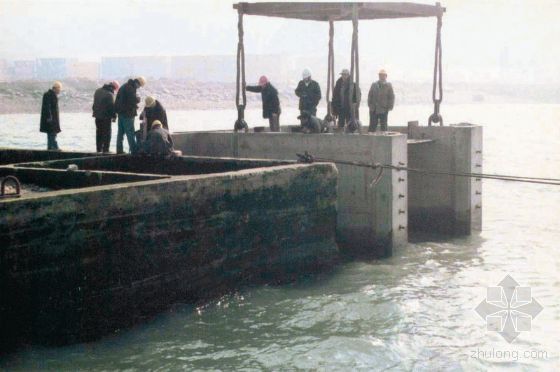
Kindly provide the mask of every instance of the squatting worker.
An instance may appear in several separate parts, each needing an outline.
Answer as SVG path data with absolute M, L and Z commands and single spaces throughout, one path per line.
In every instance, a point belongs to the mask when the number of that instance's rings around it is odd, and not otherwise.
M 277 89 L 271 84 L 266 76 L 260 76 L 257 86 L 246 86 L 246 90 L 252 92 L 261 93 L 262 103 L 263 118 L 269 119 L 270 132 L 279 132 L 280 130 L 279 118 L 281 111 Z
M 294 93 L 299 97 L 299 106 L 300 114 L 306 111 L 311 115 L 316 116 L 317 110 L 317 106 L 321 98 L 321 92 L 319 84 L 311 78 L 312 76 L 311 71 L 307 68 L 302 71 L 302 79 L 299 83 Z
M 343 69 L 340 74 L 340 78 L 336 82 L 333 92 L 332 105 L 333 115 L 338 118 L 338 128 L 344 128 L 351 118 L 351 104 L 349 99 L 350 89 L 350 73 L 348 69 Z M 355 97 L 354 97 L 359 104 L 361 97 L 361 91 L 356 83 L 354 86 Z
M 300 120 L 302 132 L 305 133 L 322 133 L 326 126 L 326 122 L 314 116 L 310 115 L 307 111 L 303 111 L 298 118 Z
M 161 123 L 164 129 L 169 130 L 167 116 L 166 111 L 164 107 L 160 101 L 151 96 L 147 96 L 145 100 L 145 107 L 140 117 L 141 120 L 146 120 L 147 128 L 148 133 L 151 129 L 152 125 L 154 121 L 159 120 Z
M 116 121 L 115 102 L 115 97 L 114 93 L 119 90 L 119 84 L 116 80 L 106 84 L 97 89 L 94 94 L 94 100 L 92 108 L 96 127 L 96 148 L 97 152 L 108 153 L 111 139 L 111 130 L 112 122 Z
M 388 113 L 393 109 L 395 97 L 391 83 L 387 82 L 387 72 L 383 69 L 379 71 L 379 81 L 372 83 L 368 96 L 368 103 L 370 114 L 369 132 L 375 132 L 379 123 L 381 126 L 381 131 L 387 131 Z
M 145 86 L 146 82 L 145 78 L 140 76 L 134 79 L 129 79 L 118 91 L 115 103 L 115 108 L 118 115 L 117 149 L 117 154 L 123 154 L 123 145 L 124 135 L 126 135 L 130 152 L 135 154 L 137 151 L 137 145 L 135 139 L 134 119 L 137 115 L 138 103 L 140 102 L 140 98 L 137 94 L 137 89 Z
M 174 154 L 173 141 L 171 136 L 167 130 L 162 127 L 162 124 L 159 120 L 155 120 L 152 124 L 151 130 L 149 131 L 144 145 L 145 147 L 145 152 L 151 155 L 169 156 Z
M 47 150 L 59 150 L 57 139 L 57 134 L 61 132 L 60 125 L 58 101 L 58 96 L 62 89 L 62 84 L 56 80 L 51 88 L 43 95 L 40 122 L 40 132 L 47 134 Z

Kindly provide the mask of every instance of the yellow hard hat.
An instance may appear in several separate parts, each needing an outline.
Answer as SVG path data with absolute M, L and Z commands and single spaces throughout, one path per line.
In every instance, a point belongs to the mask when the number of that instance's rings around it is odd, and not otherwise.
M 156 120 L 152 123 L 152 127 L 157 126 L 162 126 L 162 124 L 160 120 Z
M 58 89 L 62 90 L 62 86 L 61 82 L 57 81 L 54 82 L 52 87 L 54 88 L 58 88 Z
M 385 69 L 380 69 L 382 70 L 379 70 L 378 74 L 381 75 L 387 75 L 387 73 Z
M 149 96 L 145 98 L 145 106 L 148 108 L 154 107 L 156 102 L 155 98 L 151 96 Z
M 146 82 L 146 80 L 143 76 L 139 76 L 135 79 L 139 82 L 142 87 L 145 86 Z

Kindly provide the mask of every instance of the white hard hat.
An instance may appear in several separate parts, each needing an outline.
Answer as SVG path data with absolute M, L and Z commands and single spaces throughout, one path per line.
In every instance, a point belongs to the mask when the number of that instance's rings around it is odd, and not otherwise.
M 302 77 L 303 79 L 310 78 L 312 74 L 310 69 L 309 68 L 305 68 L 302 73 Z

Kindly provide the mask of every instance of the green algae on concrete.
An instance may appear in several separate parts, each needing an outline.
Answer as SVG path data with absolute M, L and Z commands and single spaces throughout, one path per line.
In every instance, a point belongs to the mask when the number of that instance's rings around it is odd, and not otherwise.
M 245 284 L 282 281 L 329 267 L 337 258 L 338 250 L 335 243 L 337 180 L 337 169 L 331 164 L 283 164 L 267 162 L 258 167 L 223 173 L 166 177 L 158 176 L 149 180 L 59 190 L 0 202 L 0 338 L 0 347 L 5 350 L 19 343 L 61 344 L 95 339 L 119 329 L 128 327 L 167 309 L 174 303 L 204 300 Z M 72 178 L 75 173 L 43 168 L 44 172 L 61 172 Z M 17 167 L 22 173 L 27 168 Z M 236 159 L 238 166 L 244 161 Z

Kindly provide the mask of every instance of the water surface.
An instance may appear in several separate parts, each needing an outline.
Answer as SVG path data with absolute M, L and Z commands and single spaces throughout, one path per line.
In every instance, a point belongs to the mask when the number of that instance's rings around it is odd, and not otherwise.
M 18 370 L 50 369 L 59 370 L 93 369 L 98 370 L 152 370 L 241 369 L 400 370 L 559 370 L 560 330 L 560 187 L 485 180 L 483 186 L 483 230 L 474 236 L 443 241 L 435 240 L 409 244 L 387 260 L 343 263 L 332 272 L 289 285 L 248 288 L 202 306 L 179 305 L 148 323 L 92 343 L 56 348 L 32 347 L 0 361 L 0 367 Z M 446 105 L 442 110 L 446 123 L 470 122 L 484 125 L 484 172 L 560 178 L 560 105 Z M 473 310 L 485 297 L 487 287 L 496 285 L 508 273 L 522 285 L 531 287 L 533 295 L 545 308 L 532 323 L 532 331 L 523 333 L 510 345 L 496 333 L 486 332 L 484 323 Z M 46 145 L 46 137 L 38 132 L 38 115 L 0 115 L 0 146 L 42 148 Z M 218 111 L 181 111 L 169 113 L 171 131 L 229 129 L 235 120 L 235 110 Z M 93 150 L 95 127 L 89 114 L 61 114 L 62 130 L 58 143 L 64 150 Z M 430 107 L 404 105 L 390 114 L 390 123 L 405 125 L 408 120 L 426 121 Z M 251 109 L 245 115 L 250 125 L 266 125 L 258 109 Z M 295 121 L 295 109 L 285 109 L 282 119 L 284 124 Z M 499 352 L 510 352 L 510 358 L 498 358 Z M 536 358 L 531 358 L 530 351 L 542 353 Z

